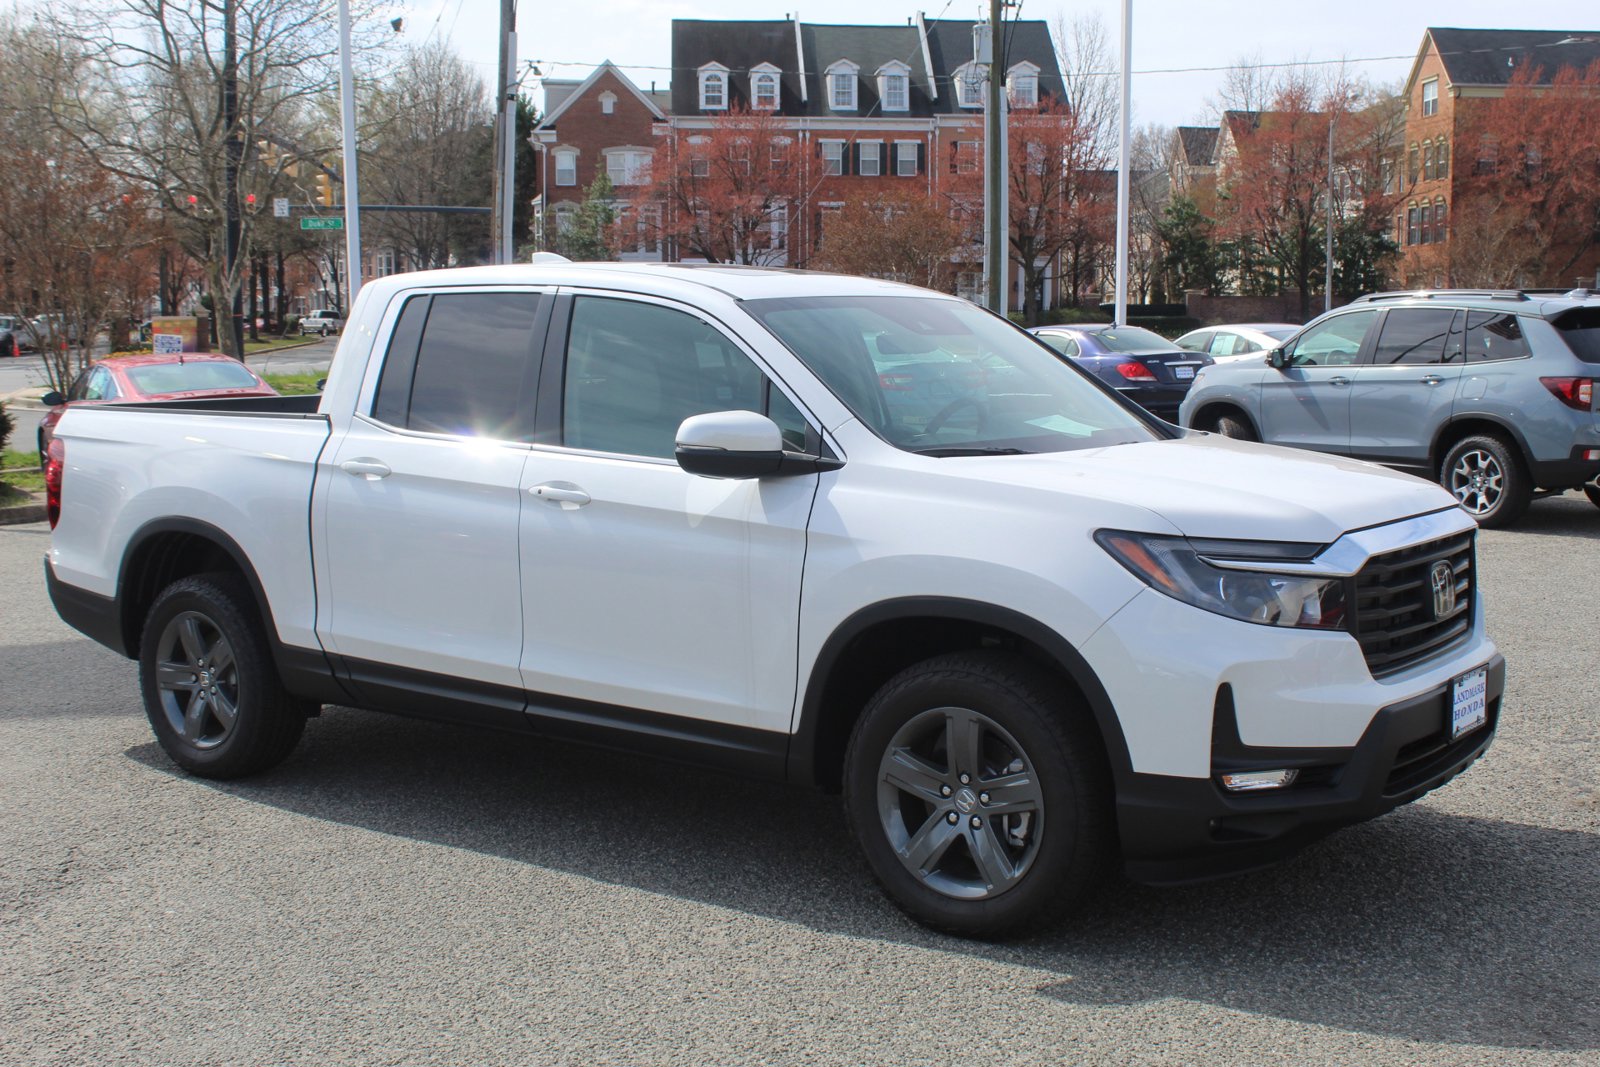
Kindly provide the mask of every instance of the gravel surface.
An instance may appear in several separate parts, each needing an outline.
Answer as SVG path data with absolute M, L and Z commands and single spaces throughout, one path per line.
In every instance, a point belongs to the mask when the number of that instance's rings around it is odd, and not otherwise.
M 1270 872 L 1194 888 L 1155 890 L 1118 883 L 1073 925 L 1023 942 L 986 946 L 930 934 L 904 920 L 875 890 L 832 797 L 574 748 L 338 708 L 313 721 L 299 750 L 277 771 L 242 783 L 212 784 L 178 773 L 153 742 L 136 697 L 135 666 L 64 627 L 47 604 L 39 561 L 49 538 L 43 526 L 0 527 L 0 960 L 0 1064 L 40 1064 L 935 1064 L 1585 1064 L 1600 1063 L 1600 631 L 1595 618 L 1600 511 L 1574 494 L 1534 505 L 1520 530 L 1485 533 L 1479 552 L 1492 632 L 1509 659 L 1508 700 L 1496 746 L 1460 780 L 1404 810 L 1337 835 Z

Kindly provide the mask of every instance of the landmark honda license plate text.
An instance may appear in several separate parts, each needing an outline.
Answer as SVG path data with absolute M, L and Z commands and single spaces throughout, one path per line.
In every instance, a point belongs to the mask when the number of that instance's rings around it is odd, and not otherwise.
M 1487 667 L 1480 667 L 1454 680 L 1451 687 L 1451 737 L 1452 741 L 1484 725 L 1487 717 Z

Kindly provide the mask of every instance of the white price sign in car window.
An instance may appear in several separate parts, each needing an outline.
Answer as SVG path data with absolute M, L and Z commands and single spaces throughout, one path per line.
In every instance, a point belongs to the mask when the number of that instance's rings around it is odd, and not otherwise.
M 172 354 L 183 353 L 183 336 L 175 334 L 159 334 L 152 334 L 153 352 L 157 354 Z

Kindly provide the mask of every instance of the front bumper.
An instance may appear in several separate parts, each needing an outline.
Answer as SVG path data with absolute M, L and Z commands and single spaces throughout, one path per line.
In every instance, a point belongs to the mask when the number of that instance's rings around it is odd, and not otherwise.
M 1380 710 L 1355 745 L 1348 748 L 1259 748 L 1241 744 L 1229 689 L 1219 690 L 1213 728 L 1212 777 L 1194 778 L 1135 773 L 1119 784 L 1117 807 L 1124 859 L 1130 878 L 1152 884 L 1187 882 L 1236 873 L 1279 861 L 1300 847 L 1339 828 L 1379 816 L 1448 782 L 1487 751 L 1496 731 L 1505 681 L 1505 659 L 1496 653 L 1488 664 L 1486 725 L 1454 741 L 1449 741 L 1450 687 L 1448 683 Z M 1300 767 L 1301 779 L 1285 790 L 1258 794 L 1228 794 L 1215 779 L 1224 771 Z

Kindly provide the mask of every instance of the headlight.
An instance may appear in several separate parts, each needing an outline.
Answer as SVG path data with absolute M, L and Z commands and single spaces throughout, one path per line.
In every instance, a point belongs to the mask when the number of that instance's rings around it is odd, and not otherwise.
M 1096 541 L 1131 572 L 1157 590 L 1196 607 L 1239 620 L 1263 625 L 1344 630 L 1346 622 L 1345 578 L 1271 573 L 1271 559 L 1262 559 L 1263 571 L 1217 567 L 1207 562 L 1194 544 L 1186 538 L 1104 530 L 1095 533 Z M 1252 559 L 1264 554 L 1261 543 L 1208 541 L 1203 543 L 1207 556 Z M 1294 553 L 1298 549 L 1313 549 L 1317 546 L 1284 546 L 1283 560 L 1308 558 Z

